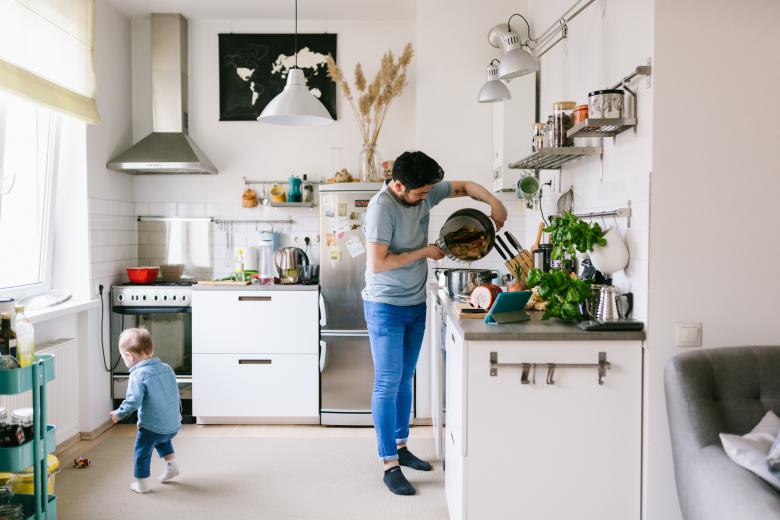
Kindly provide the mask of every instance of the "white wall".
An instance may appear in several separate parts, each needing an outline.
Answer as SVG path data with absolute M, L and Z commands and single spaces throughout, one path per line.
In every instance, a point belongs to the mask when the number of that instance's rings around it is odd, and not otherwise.
M 136 237 L 133 209 L 132 177 L 106 169 L 106 162 L 131 144 L 131 101 L 130 22 L 107 2 L 101 1 L 96 4 L 96 39 L 94 56 L 98 87 L 97 104 L 102 120 L 101 124 L 88 126 L 86 136 L 92 282 L 90 294 L 97 298 L 97 284 L 105 286 L 103 291 L 105 325 L 103 333 L 107 356 L 110 343 L 108 327 L 110 315 L 109 295 L 111 285 L 124 281 L 124 267 L 135 263 Z M 100 309 L 90 311 L 88 317 L 80 320 L 80 330 L 89 337 L 80 339 L 82 368 L 81 381 L 80 431 L 91 431 L 105 422 L 111 409 L 109 375 L 104 369 L 100 348 Z
M 492 163 L 493 149 L 491 104 L 477 104 L 477 95 L 485 80 L 485 69 L 491 59 L 499 55 L 499 51 L 488 44 L 486 35 L 492 26 L 508 18 L 510 14 L 524 8 L 525 2 L 500 0 L 488 4 L 464 0 L 430 0 L 417 3 L 417 147 L 437 160 L 445 171 L 445 180 L 472 180 L 490 188 L 492 179 Z M 436 237 L 447 216 L 461 207 L 475 207 L 488 212 L 486 205 L 467 199 L 446 200 L 432 211 L 429 232 L 432 239 Z M 525 223 L 519 201 L 511 194 L 501 194 L 510 213 L 506 228 L 517 232 L 524 229 Z M 503 269 L 503 260 L 494 252 L 483 260 L 473 263 L 472 267 Z M 454 266 L 454 262 L 442 261 L 439 265 Z M 530 135 L 530 129 L 526 135 L 517 137 L 524 139 Z
M 603 139 L 603 162 L 596 157 L 585 158 L 563 168 L 560 174 L 543 171 L 542 180 L 552 179 L 557 188 L 559 181 L 563 191 L 573 184 L 575 196 L 574 213 L 585 213 L 625 207 L 630 199 L 633 214 L 629 230 L 626 219 L 596 219 L 601 226 L 614 227 L 616 223 L 630 250 L 630 263 L 626 270 L 614 275 L 614 283 L 623 290 L 633 292 L 635 300 L 634 316 L 643 320 L 647 318 L 647 288 L 649 185 L 652 151 L 653 108 L 652 89 L 647 88 L 643 77 L 632 84 L 638 95 L 637 134 L 630 130 L 612 139 Z M 545 123 L 555 101 L 570 100 L 585 105 L 589 92 L 610 87 L 634 70 L 637 65 L 644 65 L 653 53 L 653 0 L 623 0 L 619 2 L 596 2 L 570 22 L 568 39 L 560 43 L 541 58 L 541 76 L 540 117 Z M 536 36 L 555 22 L 572 4 L 571 0 L 530 1 L 532 27 Z M 538 210 L 528 214 L 527 240 L 535 236 L 540 217 Z M 523 21 L 515 19 L 517 29 L 524 29 Z
M 219 122 L 218 34 L 230 32 L 243 33 L 287 33 L 292 28 L 289 20 L 196 20 L 189 20 L 189 133 L 220 171 L 216 176 L 137 176 L 133 181 L 137 214 L 246 218 L 293 219 L 294 225 L 275 225 L 274 230 L 283 233 L 282 245 L 293 245 L 293 235 L 317 236 L 319 232 L 318 209 L 241 208 L 241 195 L 245 188 L 241 177 L 260 180 L 285 180 L 291 175 L 307 174 L 312 181 L 331 176 L 344 166 L 357 175 L 358 157 L 362 143 L 354 116 L 338 90 L 338 120 L 328 127 L 283 127 L 255 122 Z M 382 54 L 390 48 L 398 56 L 407 42 L 415 43 L 414 21 L 349 21 L 299 20 L 299 32 L 328 32 L 337 34 L 337 62 L 351 81 L 356 62 L 360 62 L 370 80 L 377 71 Z M 136 20 L 132 22 L 133 58 L 133 140 L 140 140 L 152 130 L 150 32 L 150 20 Z M 384 158 L 394 158 L 402 152 L 415 147 L 415 58 L 409 71 L 409 84 L 402 95 L 394 100 L 378 142 L 379 153 Z M 256 230 L 268 229 L 267 225 L 241 224 L 234 227 L 233 243 L 239 245 L 256 245 Z M 218 230 L 214 238 L 215 266 L 222 268 L 226 234 Z M 318 246 L 309 251 L 311 259 L 318 262 Z
M 780 333 L 776 324 L 778 281 L 774 259 L 780 255 L 776 226 L 776 210 L 780 183 L 775 153 L 780 137 L 780 128 L 761 102 L 775 98 L 780 72 L 776 66 L 780 37 L 775 24 L 780 17 L 780 4 L 772 0 L 726 2 L 655 0 L 654 141 L 650 231 L 650 297 L 648 339 L 648 374 L 649 408 L 647 412 L 647 520 L 674 520 L 680 517 L 676 498 L 662 376 L 665 361 L 684 350 L 673 347 L 675 322 L 703 322 L 703 346 L 780 345 Z M 731 245 L 749 247 L 757 252 L 729 262 Z

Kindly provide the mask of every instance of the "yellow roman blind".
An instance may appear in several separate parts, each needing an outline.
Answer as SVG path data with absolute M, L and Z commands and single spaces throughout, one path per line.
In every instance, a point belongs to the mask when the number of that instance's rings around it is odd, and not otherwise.
M 0 87 L 38 103 L 81 119 L 89 123 L 98 123 L 100 119 L 95 100 L 96 89 L 93 56 L 95 13 L 95 0 L 0 0 Z

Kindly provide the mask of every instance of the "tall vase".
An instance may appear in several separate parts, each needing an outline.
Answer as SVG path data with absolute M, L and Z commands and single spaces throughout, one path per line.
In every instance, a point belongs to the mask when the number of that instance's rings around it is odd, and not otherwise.
M 382 180 L 383 176 L 383 172 L 381 162 L 381 158 L 376 148 L 376 145 L 370 145 L 364 144 L 359 156 L 359 174 L 361 182 L 377 182 Z

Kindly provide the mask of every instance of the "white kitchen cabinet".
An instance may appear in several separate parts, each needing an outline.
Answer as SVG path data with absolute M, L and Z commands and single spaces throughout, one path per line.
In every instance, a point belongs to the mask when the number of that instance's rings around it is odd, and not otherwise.
M 250 353 L 317 354 L 319 346 L 319 312 L 317 291 L 207 290 L 195 290 L 192 295 L 193 329 L 193 353 Z
M 451 520 L 538 518 L 548 520 L 597 520 L 610 519 L 631 520 L 640 518 L 642 341 L 466 341 L 449 325 L 447 334 L 445 488 Z M 552 386 L 546 383 L 547 369 L 537 367 L 534 384 L 521 383 L 522 368 L 499 366 L 496 376 L 491 376 L 490 352 L 495 352 L 499 363 L 597 363 L 599 352 L 605 352 L 611 365 L 603 384 L 599 386 L 596 368 L 556 369 Z
M 268 290 L 243 288 L 227 290 L 194 290 L 192 298 L 193 326 L 193 412 L 199 424 L 282 423 L 319 423 L 319 315 L 318 294 L 317 290 Z
M 318 417 L 319 413 L 318 389 L 319 383 L 318 358 L 317 354 L 194 354 L 193 359 L 193 413 L 197 418 L 205 417 L 207 422 L 249 422 L 253 419 L 272 418 L 297 421 L 302 418 Z

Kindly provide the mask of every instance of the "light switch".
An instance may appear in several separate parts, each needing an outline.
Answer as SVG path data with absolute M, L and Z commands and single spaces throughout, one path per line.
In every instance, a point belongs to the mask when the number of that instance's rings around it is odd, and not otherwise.
M 701 346 L 701 336 L 702 328 L 700 322 L 692 322 L 688 323 L 676 323 L 675 346 L 680 347 L 696 347 Z

